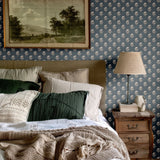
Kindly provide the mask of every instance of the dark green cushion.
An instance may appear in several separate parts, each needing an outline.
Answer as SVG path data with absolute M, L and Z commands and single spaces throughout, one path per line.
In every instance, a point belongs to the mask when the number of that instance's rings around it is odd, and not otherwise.
M 31 109 L 29 114 L 28 121 L 37 121 L 53 119 L 79 119 L 83 118 L 84 112 L 84 108 L 86 97 L 88 92 L 84 91 L 73 91 L 75 92 L 63 93 L 40 93 L 38 97 L 33 101 Z
M 39 90 L 40 86 L 37 84 L 33 82 L 28 81 L 14 80 L 4 79 L 0 79 L 0 93 L 16 93 L 20 91 L 29 90 Z

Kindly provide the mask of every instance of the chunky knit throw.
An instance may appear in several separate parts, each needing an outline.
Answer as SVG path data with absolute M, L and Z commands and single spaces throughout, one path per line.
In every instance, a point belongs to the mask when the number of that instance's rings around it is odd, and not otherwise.
M 0 132 L 0 149 L 5 150 L 5 158 L 9 160 L 110 160 L 116 158 L 123 160 L 128 160 L 130 159 L 125 145 L 118 135 L 105 128 L 94 126 L 87 126 L 83 127 L 64 129 L 59 130 L 37 131 L 15 132 Z

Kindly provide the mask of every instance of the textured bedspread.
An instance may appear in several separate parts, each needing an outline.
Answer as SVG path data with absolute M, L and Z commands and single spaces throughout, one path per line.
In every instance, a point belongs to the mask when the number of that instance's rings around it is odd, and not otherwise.
M 4 150 L 6 159 L 17 160 L 54 160 L 52 159 L 59 160 L 110 160 L 115 158 L 123 160 L 130 160 L 126 147 L 120 138 L 116 134 L 112 132 L 108 129 L 97 126 L 84 126 L 86 127 L 81 127 L 65 129 L 56 130 L 42 131 L 36 131 L 14 132 L 0 132 L 0 149 Z

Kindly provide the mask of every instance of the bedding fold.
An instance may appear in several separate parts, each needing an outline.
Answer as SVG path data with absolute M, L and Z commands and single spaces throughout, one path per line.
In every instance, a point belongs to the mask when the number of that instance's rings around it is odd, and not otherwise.
M 93 159 L 98 160 L 108 160 L 116 158 L 124 160 L 129 160 L 128 152 L 125 145 L 122 140 L 118 136 L 118 135 L 109 130 L 109 129 L 97 126 L 86 126 L 82 127 L 63 129 L 56 130 L 40 131 L 31 131 L 15 132 L 11 131 L 5 132 L 0 132 L 0 149 L 4 150 L 6 159 L 19 160 L 36 160 L 34 159 L 43 160 L 72 160 L 70 159 L 79 160 L 89 160 Z

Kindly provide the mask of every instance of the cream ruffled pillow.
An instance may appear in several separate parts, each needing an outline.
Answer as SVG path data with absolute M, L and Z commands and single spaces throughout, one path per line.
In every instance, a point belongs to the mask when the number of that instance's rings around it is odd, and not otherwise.
M 39 92 L 38 91 L 30 90 L 27 90 L 13 94 L 0 94 L 0 122 L 12 123 L 25 122 L 26 122 L 28 117 L 29 113 L 32 103 L 34 100 L 39 94 Z

